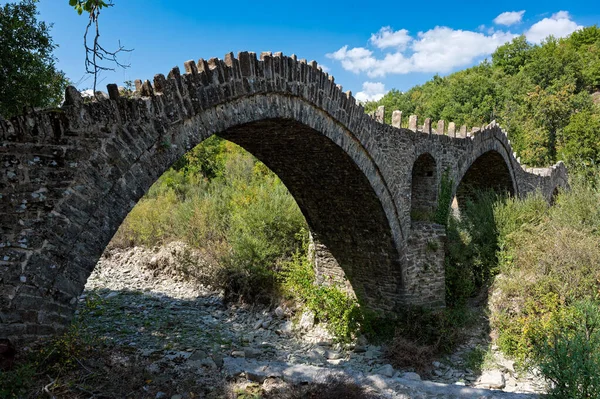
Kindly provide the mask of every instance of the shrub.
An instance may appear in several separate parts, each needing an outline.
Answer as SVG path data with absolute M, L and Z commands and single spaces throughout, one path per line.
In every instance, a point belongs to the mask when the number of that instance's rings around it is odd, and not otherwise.
M 467 307 L 459 306 L 442 309 L 432 309 L 417 307 L 408 308 L 397 314 L 393 320 L 385 319 L 371 321 L 374 330 L 380 330 L 379 324 L 390 325 L 394 327 L 394 334 L 386 349 L 386 356 L 392 365 L 399 368 L 406 367 L 413 367 L 420 372 L 426 372 L 430 369 L 432 360 L 437 356 L 451 352 L 463 339 L 463 328 L 474 321 L 473 314 Z
M 368 392 L 365 387 L 359 385 L 345 377 L 329 376 L 324 381 L 316 383 L 297 385 L 288 385 L 281 388 L 275 389 L 265 395 L 266 399 L 272 398 L 275 399 L 329 399 L 333 398 L 356 399 L 374 399 L 379 396 Z
M 438 197 L 438 202 L 436 210 L 433 219 L 437 223 L 443 225 L 447 225 L 451 209 L 453 180 L 449 176 L 449 171 L 445 170 L 442 176 L 440 184 L 440 191 Z
M 29 388 L 32 380 L 36 372 L 35 367 L 30 363 L 25 363 L 17 366 L 11 370 L 4 371 L 0 370 L 0 398 L 15 399 L 22 398 Z
M 447 225 L 447 240 L 445 265 L 446 269 L 446 300 L 449 305 L 462 305 L 469 298 L 488 285 L 492 278 L 498 271 L 498 230 L 494 210 L 497 203 L 502 201 L 502 197 L 500 197 L 492 191 L 474 192 L 471 199 L 466 199 L 466 203 L 460 207 L 460 217 L 450 216 Z
M 600 397 L 600 333 L 600 311 L 598 302 L 586 301 L 576 303 L 572 306 L 558 312 L 553 316 L 551 325 L 541 331 L 534 341 L 534 358 L 542 374 L 552 384 L 548 397 L 553 398 L 587 399 Z
M 292 260 L 285 263 L 282 270 L 283 282 L 283 288 L 288 296 L 300 302 L 315 314 L 316 319 L 327 323 L 327 327 L 334 336 L 341 341 L 347 342 L 354 338 L 364 325 L 364 316 L 357 300 L 335 286 L 316 285 L 313 266 L 303 252 L 297 252 Z
M 498 225 L 499 237 L 499 266 L 502 274 L 494 283 L 490 304 L 492 327 L 499 332 L 498 343 L 502 350 L 523 362 L 532 359 L 535 341 L 540 334 L 548 334 L 562 309 L 582 300 L 593 299 L 598 295 L 600 272 L 598 268 L 600 261 L 599 208 L 598 204 L 600 199 L 595 182 L 587 180 L 579 174 L 571 180 L 571 191 L 561 191 L 555 201 L 555 206 L 549 207 L 539 193 L 524 199 L 509 199 L 498 205 L 494 211 Z

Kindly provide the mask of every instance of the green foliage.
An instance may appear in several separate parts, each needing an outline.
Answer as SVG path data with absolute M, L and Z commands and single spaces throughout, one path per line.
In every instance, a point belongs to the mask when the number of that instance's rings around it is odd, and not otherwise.
M 303 302 L 305 307 L 313 312 L 318 320 L 327 322 L 328 329 L 340 341 L 347 342 L 354 338 L 364 325 L 364 316 L 358 303 L 355 299 L 335 286 L 316 285 L 313 266 L 305 255 L 297 252 L 291 261 L 286 262 L 283 266 L 283 286 L 287 295 Z
M 498 343 L 502 350 L 524 361 L 532 358 L 535 343 L 540 336 L 548 336 L 553 329 L 561 309 L 570 307 L 582 300 L 595 300 L 598 295 L 600 272 L 597 267 L 600 262 L 600 194 L 597 187 L 597 180 L 591 181 L 582 176 L 575 176 L 571 181 L 571 190 L 558 193 L 554 207 L 549 207 L 539 193 L 524 199 L 508 199 L 495 208 L 495 213 L 499 235 L 499 267 L 502 275 L 495 281 L 490 305 L 492 326 L 499 332 Z
M 31 381 L 36 371 L 34 365 L 30 363 L 18 364 L 13 370 L 5 371 L 0 370 L 0 398 L 13 399 L 22 398 L 29 388 Z
M 498 47 L 492 55 L 492 63 L 503 70 L 507 75 L 515 75 L 532 59 L 532 45 L 528 43 L 525 36 L 521 35 L 510 42 Z
M 7 118 L 22 113 L 24 107 L 43 107 L 59 105 L 66 87 L 67 81 L 63 73 L 57 70 L 52 52 L 56 48 L 49 33 L 50 26 L 37 20 L 37 0 L 24 0 L 19 3 L 8 3 L 0 7 L 0 71 L 0 116 Z
M 555 313 L 549 326 L 541 331 L 534 341 L 534 358 L 543 376 L 552 383 L 548 398 L 557 398 L 588 399 L 600 397 L 600 341 L 600 312 L 599 303 L 587 300 L 576 303 Z
M 497 222 L 494 214 L 494 210 L 501 198 L 493 192 L 476 192 L 473 198 L 468 200 L 460 207 L 460 217 L 450 216 L 447 228 L 447 241 L 445 262 L 446 278 L 446 300 L 449 305 L 463 305 L 467 299 L 489 284 L 492 278 L 498 271 L 498 263 L 497 252 L 499 248 Z
M 91 349 L 93 341 L 92 337 L 83 332 L 83 329 L 77 324 L 72 324 L 69 329 L 62 334 L 55 337 L 44 346 L 36 355 L 37 359 L 34 365 L 39 369 L 58 374 L 59 375 L 79 367 L 80 360 L 86 356 Z
M 112 6 L 111 2 L 108 3 L 102 0 L 69 0 L 69 5 L 73 7 L 78 13 L 80 16 L 83 12 L 92 13 L 96 9 L 103 9 L 101 8 Z
M 582 163 L 586 166 L 591 166 L 600 159 L 600 113 L 594 112 L 590 110 L 585 110 L 572 115 L 564 128 L 558 138 L 558 158 L 564 160 L 566 164 L 572 167 L 578 164 Z
M 91 337 L 83 333 L 79 325 L 75 323 L 68 330 L 46 342 L 41 346 L 26 354 L 25 359 L 20 359 L 13 369 L 9 371 L 0 371 L 0 398 L 13 398 L 32 397 L 25 394 L 31 391 L 34 380 L 41 375 L 53 375 L 59 377 L 80 366 L 80 361 L 90 355 L 94 342 Z

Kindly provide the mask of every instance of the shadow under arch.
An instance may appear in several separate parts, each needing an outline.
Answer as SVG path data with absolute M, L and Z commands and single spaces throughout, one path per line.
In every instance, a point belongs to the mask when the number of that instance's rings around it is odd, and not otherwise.
M 455 199 L 459 208 L 465 204 L 467 200 L 473 200 L 477 191 L 494 191 L 500 194 L 516 195 L 516 187 L 514 178 L 504 157 L 498 152 L 494 150 L 490 150 L 480 155 L 470 166 L 459 181 L 456 191 Z
M 437 171 L 436 162 L 432 155 L 428 153 L 423 153 L 414 162 L 412 170 L 411 195 L 411 219 L 414 220 L 428 219 L 436 209 L 437 203 L 438 190 Z
M 383 206 L 367 178 L 348 154 L 324 135 L 305 125 L 291 119 L 268 119 L 233 127 L 216 135 L 237 144 L 258 158 L 278 176 L 293 196 L 307 221 L 314 240 L 326 248 L 325 257 L 334 257 L 325 263 L 340 267 L 360 300 L 369 307 L 384 309 L 388 307 L 381 297 L 384 281 L 390 286 L 390 279 L 394 279 L 394 270 L 398 279 L 394 285 L 401 284 L 400 276 L 399 257 Z M 323 274 L 336 270 L 321 270 Z

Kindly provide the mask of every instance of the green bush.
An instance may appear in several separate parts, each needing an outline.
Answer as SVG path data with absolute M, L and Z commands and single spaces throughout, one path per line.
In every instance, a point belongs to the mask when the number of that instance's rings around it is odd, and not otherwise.
M 544 377 L 552 384 L 548 397 L 553 398 L 587 399 L 600 398 L 600 311 L 598 302 L 582 301 L 559 311 L 552 317 L 552 322 L 548 328 L 542 330 L 534 341 L 534 359 Z
M 29 388 L 32 380 L 36 372 L 34 365 L 30 363 L 26 363 L 17 366 L 13 369 L 9 371 L 4 371 L 0 370 L 0 398 L 13 399 L 22 398 Z
M 317 320 L 326 322 L 329 330 L 338 340 L 345 342 L 352 340 L 363 327 L 365 319 L 357 300 L 335 286 L 316 285 L 313 265 L 303 253 L 297 252 L 293 259 L 285 263 L 282 272 L 284 289 L 288 296 L 302 302 L 305 307 L 314 313 Z
M 433 220 L 437 223 L 443 225 L 447 225 L 450 213 L 452 200 L 452 192 L 453 180 L 449 176 L 449 171 L 445 170 L 442 176 L 440 184 L 440 191 L 438 197 L 438 202 L 437 206 Z
M 498 271 L 498 231 L 494 209 L 503 199 L 492 191 L 476 192 L 460 208 L 460 217 L 452 216 L 448 217 L 445 267 L 446 275 L 446 300 L 449 305 L 462 305 L 469 298 L 488 285 L 493 277 Z
M 498 343 L 502 350 L 524 362 L 532 358 L 536 336 L 547 335 L 552 328 L 556 318 L 563 308 L 570 307 L 577 301 L 597 298 L 600 278 L 600 237 L 598 233 L 600 225 L 598 216 L 600 199 L 596 183 L 578 175 L 571 180 L 571 191 L 561 191 L 555 201 L 555 206 L 549 207 L 539 193 L 524 199 L 509 199 L 496 206 L 495 211 L 499 234 L 499 266 L 501 274 L 494 283 L 490 304 L 492 327 L 499 332 Z

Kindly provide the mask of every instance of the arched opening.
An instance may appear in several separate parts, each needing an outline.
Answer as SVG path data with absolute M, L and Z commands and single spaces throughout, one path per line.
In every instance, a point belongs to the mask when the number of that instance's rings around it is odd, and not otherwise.
M 360 302 L 373 309 L 390 310 L 394 308 L 401 288 L 401 257 L 398 252 L 385 210 L 371 183 L 348 153 L 324 134 L 302 123 L 291 119 L 273 118 L 232 126 L 216 135 L 239 145 L 261 161 L 278 176 L 294 198 L 306 220 L 314 239 L 324 250 L 319 259 L 323 260 L 324 273 L 343 275 L 349 282 Z M 121 198 L 134 197 L 135 203 L 148 189 L 141 183 L 146 178 L 151 185 L 174 161 L 164 164 L 160 158 L 149 157 L 132 169 L 144 175 L 116 185 L 117 192 L 112 199 L 107 197 L 98 213 L 104 214 L 103 226 L 97 230 L 97 236 L 86 235 L 80 238 L 79 248 L 93 247 L 97 252 L 87 251 L 77 260 L 91 270 L 110 239 L 134 204 Z M 132 189 L 137 191 L 132 196 Z
M 430 154 L 426 153 L 419 156 L 414 163 L 412 171 L 411 198 L 411 220 L 431 220 L 432 216 L 436 209 L 438 191 L 437 172 L 435 159 Z
M 68 110 L 90 116 L 85 122 L 61 125 L 56 137 L 61 137 L 69 126 L 69 137 L 85 137 L 87 140 L 67 139 L 76 147 L 63 153 L 64 161 L 56 164 L 52 175 L 57 185 L 47 192 L 43 218 L 35 220 L 36 234 L 29 257 L 20 259 L 23 272 L 11 272 L 10 301 L 1 307 L 12 315 L 11 325 L 0 327 L 9 338 L 21 337 L 23 341 L 54 334 L 67 326 L 73 316 L 77 301 L 89 276 L 107 245 L 129 212 L 157 179 L 185 153 L 204 140 L 216 134 L 245 148 L 278 175 L 298 204 L 316 240 L 324 245 L 339 265 L 363 305 L 374 310 L 390 311 L 408 301 L 404 286 L 405 234 L 395 200 L 377 164 L 379 153 L 368 150 L 349 127 L 362 120 L 362 114 L 346 113 L 345 107 L 354 105 L 340 100 L 340 119 L 332 117 L 336 112 L 293 95 L 273 93 L 254 93 L 248 96 L 218 97 L 232 92 L 209 88 L 198 103 L 191 104 L 171 94 L 182 88 L 173 86 L 162 95 L 131 99 L 108 100 L 88 105 L 75 103 Z M 15 333 L 27 329 L 27 338 Z M 168 82 L 178 83 L 176 74 Z
M 467 200 L 472 200 L 477 192 L 492 190 L 499 194 L 504 194 L 515 195 L 515 188 L 512 176 L 504 159 L 497 151 L 492 150 L 484 153 L 473 162 L 462 178 L 457 188 L 456 195 L 456 200 L 459 208 L 465 204 Z

